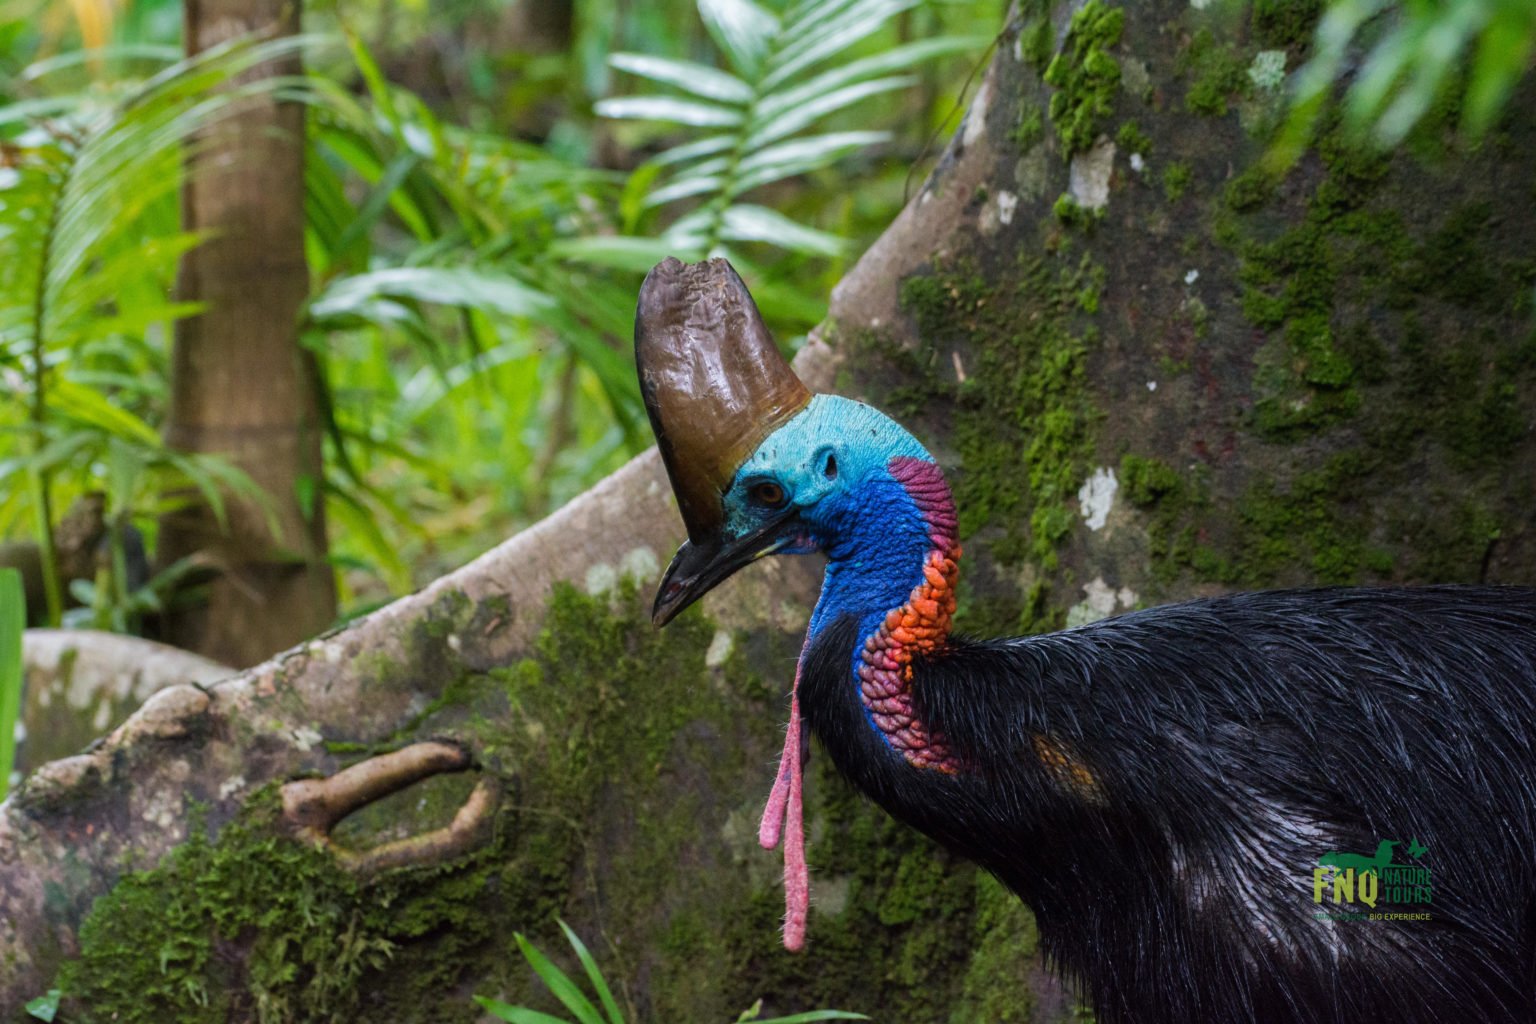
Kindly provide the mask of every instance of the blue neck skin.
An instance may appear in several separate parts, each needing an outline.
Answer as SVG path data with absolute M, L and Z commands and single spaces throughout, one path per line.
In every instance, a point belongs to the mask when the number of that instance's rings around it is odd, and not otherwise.
M 922 568 L 933 545 L 926 522 L 901 483 L 882 470 L 881 478 L 867 480 L 858 490 L 827 510 L 830 529 L 819 530 L 822 548 L 829 559 L 820 596 L 811 618 L 809 632 L 813 640 L 823 629 L 847 613 L 855 616 L 860 624 L 858 635 L 861 639 L 873 634 L 889 611 L 904 604 L 923 579 Z

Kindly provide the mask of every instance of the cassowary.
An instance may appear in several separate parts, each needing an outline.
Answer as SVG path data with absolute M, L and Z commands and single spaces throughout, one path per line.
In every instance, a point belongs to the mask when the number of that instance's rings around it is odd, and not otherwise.
M 798 667 L 784 754 L 761 829 L 765 846 L 785 842 L 788 946 L 803 943 L 808 890 L 800 823 L 805 727 L 816 734 L 841 773 L 892 814 L 993 872 L 1033 909 L 1048 958 L 1084 986 L 1102 1022 L 1419 1022 L 1532 1020 L 1536 983 L 1536 590 L 1516 588 L 1320 589 L 1242 594 L 1139 611 L 1049 635 L 983 641 L 950 634 L 960 555 L 955 508 L 940 467 L 912 434 L 869 406 L 833 395 L 811 395 L 777 352 L 742 281 L 723 259 L 690 266 L 668 259 L 649 274 L 639 296 L 635 339 L 642 391 L 689 535 L 662 580 L 653 615 L 660 626 L 725 578 L 763 555 L 824 552 L 828 565 Z M 1351 851 L 1372 870 L 1338 867 Z

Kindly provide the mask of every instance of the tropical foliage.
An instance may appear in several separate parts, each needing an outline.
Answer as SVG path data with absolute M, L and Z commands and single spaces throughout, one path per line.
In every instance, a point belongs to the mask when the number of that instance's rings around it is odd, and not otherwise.
M 26 402 L 0 410 L 0 536 L 33 535 L 52 566 L 52 533 L 63 511 L 79 494 L 106 493 L 111 542 L 97 578 L 74 583 L 75 620 L 129 630 L 191 566 L 169 566 L 149 582 L 129 580 L 119 546 L 130 525 L 153 547 L 158 518 L 188 495 L 212 502 L 249 486 L 227 463 L 181 455 L 162 441 L 172 323 L 197 309 L 172 297 L 177 258 L 201 240 L 180 230 L 175 199 L 187 142 L 260 88 L 310 106 L 306 209 L 313 291 L 301 326 L 322 373 L 328 438 L 324 491 L 345 604 L 354 612 L 421 583 L 553 507 L 645 446 L 627 339 L 638 274 L 667 253 L 693 257 L 726 250 L 758 279 L 767 312 L 786 336 L 800 335 L 823 314 L 825 287 L 852 248 L 845 232 L 869 233 L 894 211 L 897 194 L 869 213 L 823 198 L 809 184 L 853 156 L 896 142 L 891 131 L 837 130 L 836 119 L 892 96 L 873 120 L 899 124 L 915 76 L 893 73 L 977 47 L 975 37 L 943 36 L 904 46 L 893 41 L 890 20 L 922 13 L 916 0 L 809 0 L 779 11 L 740 0 L 700 0 L 698 59 L 611 57 L 614 69 L 728 92 L 712 101 L 713 123 L 673 116 L 671 129 L 594 120 L 588 96 L 585 129 L 627 152 L 665 146 L 632 172 L 589 164 L 592 146 L 571 146 L 570 133 L 540 142 L 446 120 L 422 97 L 392 82 L 359 29 L 337 21 L 328 49 L 308 43 L 306 79 L 228 88 L 252 65 L 295 43 L 233 46 L 184 62 L 166 47 L 135 41 L 101 52 L 69 51 L 27 67 L 0 116 L 10 166 L 0 179 L 0 257 L 18 268 L 0 299 L 0 370 Z M 702 104 L 700 99 L 609 97 L 598 113 L 649 117 Z M 593 46 L 579 46 L 584 82 L 606 88 L 620 81 L 593 64 Z M 49 571 L 51 619 L 71 595 Z M 796 98 L 825 85 L 836 95 L 811 108 Z M 772 45 L 759 48 L 751 36 L 772 24 Z M 805 45 L 834 29 L 833 45 Z M 798 204 L 802 220 L 778 211 Z
M 573 5 L 569 38 L 553 49 L 496 46 L 484 12 L 474 5 L 310 3 L 307 22 L 326 42 L 235 44 L 187 62 L 178 57 L 179 0 L 48 5 L 19 0 L 0 10 L 0 227 L 0 379 L 21 401 L 0 406 L 0 538 L 32 537 L 43 555 L 51 620 L 73 600 L 72 620 L 132 631 L 196 564 L 159 565 L 148 577 L 128 571 L 127 540 L 139 536 L 153 554 L 158 519 L 178 502 L 250 493 L 244 477 L 219 459 L 183 456 L 163 441 L 173 323 L 197 311 L 172 290 L 177 258 L 202 240 L 181 230 L 175 198 L 189 141 L 262 88 L 308 104 L 310 144 L 305 183 L 312 293 L 303 317 L 303 339 L 321 369 L 328 440 L 323 493 L 344 605 L 352 614 L 428 580 L 548 511 L 638 451 L 647 441 L 626 349 L 638 275 L 663 255 L 727 254 L 744 269 L 775 331 L 795 344 L 822 315 L 829 286 L 900 206 L 909 167 L 954 112 L 958 88 L 998 26 L 1002 8 L 984 0 L 663 0 L 621 13 L 610 0 Z M 1310 61 L 1293 79 L 1294 109 L 1276 159 L 1295 159 L 1338 80 L 1347 78 L 1346 123 L 1391 145 L 1432 111 L 1450 109 L 1469 138 L 1487 130 L 1531 64 L 1536 16 L 1524 0 L 1459 0 L 1447 4 L 1338 0 L 1322 10 Z M 101 493 L 109 526 L 94 578 L 62 581 L 52 535 L 74 501 Z M 228 87 L 257 62 L 302 44 L 310 73 L 302 79 Z M 421 61 L 446 34 L 461 49 Z
M 1524 0 L 1457 0 L 1447 3 L 1381 0 L 1334 0 L 1318 22 L 1311 57 L 1292 84 L 1292 112 L 1276 152 L 1287 161 L 1299 154 L 1340 79 L 1348 79 L 1343 105 L 1344 125 L 1359 139 L 1385 148 L 1398 144 L 1438 106 L 1454 112 L 1451 119 L 1468 139 L 1477 140 L 1491 128 L 1520 81 L 1530 69 L 1536 41 L 1536 5 Z

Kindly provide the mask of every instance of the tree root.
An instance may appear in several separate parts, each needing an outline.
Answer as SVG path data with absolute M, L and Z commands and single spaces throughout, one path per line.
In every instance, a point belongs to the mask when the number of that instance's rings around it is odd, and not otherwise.
M 440 863 L 477 847 L 488 834 L 502 791 L 497 779 L 483 775 L 449 825 L 417 836 L 391 841 L 363 850 L 351 850 L 334 843 L 331 829 L 352 812 L 435 774 L 470 770 L 473 765 L 468 751 L 453 743 L 429 740 L 365 760 L 326 778 L 297 780 L 282 786 L 283 814 L 295 837 L 330 851 L 346 870 L 364 879 L 395 868 Z

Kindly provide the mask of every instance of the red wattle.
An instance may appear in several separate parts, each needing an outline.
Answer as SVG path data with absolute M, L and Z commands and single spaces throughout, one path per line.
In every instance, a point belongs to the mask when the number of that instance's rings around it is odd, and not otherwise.
M 803 811 L 802 729 L 798 704 L 798 673 L 797 669 L 789 723 L 779 769 L 760 824 L 759 842 L 764 849 L 773 849 L 784 839 L 784 878 L 786 907 L 783 940 L 786 949 L 797 952 L 804 946 L 809 900 L 809 881 L 804 842 Z

